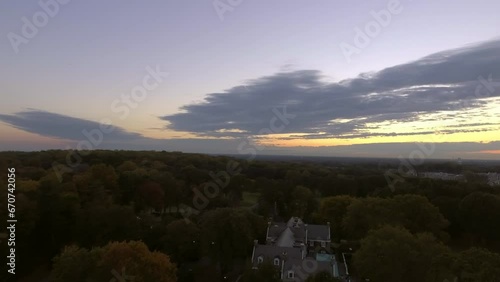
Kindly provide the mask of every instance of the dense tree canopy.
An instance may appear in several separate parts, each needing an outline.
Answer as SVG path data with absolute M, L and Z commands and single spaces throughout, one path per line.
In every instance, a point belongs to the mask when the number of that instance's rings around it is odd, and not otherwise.
M 326 272 L 319 272 L 319 273 L 309 276 L 306 280 L 306 282 L 340 282 L 343 281 L 338 278 L 336 278 L 332 277 L 330 273 Z
M 265 241 L 266 224 L 270 217 L 280 221 L 298 215 L 311 224 L 331 223 L 334 253 L 355 251 L 353 272 L 378 281 L 390 273 L 406 281 L 414 276 L 423 281 L 454 281 L 450 273 L 466 281 L 497 281 L 498 255 L 500 248 L 500 187 L 487 185 L 484 178 L 476 173 L 500 172 L 500 167 L 487 164 L 463 165 L 447 162 L 427 162 L 414 168 L 419 172 L 437 171 L 467 174 L 466 181 L 406 177 L 390 188 L 385 176 L 389 169 L 397 169 L 400 162 L 319 158 L 300 159 L 275 157 L 247 160 L 224 156 L 212 156 L 177 152 L 127 151 L 95 151 L 81 152 L 79 162 L 67 163 L 68 158 L 76 151 L 0 152 L 0 168 L 5 171 L 10 167 L 16 167 L 16 214 L 18 218 L 16 237 L 21 244 L 17 247 L 19 277 L 37 281 L 47 278 L 48 274 L 66 281 L 78 281 L 78 277 L 93 274 L 108 281 L 113 277 L 109 269 L 100 268 L 95 262 L 114 267 L 111 256 L 132 255 L 130 251 L 145 252 L 141 246 L 108 245 L 112 242 L 141 240 L 159 261 L 155 266 L 168 265 L 161 257 L 168 256 L 178 267 L 177 276 L 180 282 L 235 280 L 242 272 L 251 255 L 253 240 Z M 213 195 L 207 195 L 206 186 L 216 184 L 219 190 Z M 6 206 L 7 190 L 2 188 L 0 203 Z M 236 163 L 238 173 L 230 174 L 227 169 Z M 6 173 L 0 176 L 0 184 L 6 187 Z M 1 208 L 0 217 L 7 218 L 7 208 Z M 196 206 L 195 199 L 206 201 L 206 205 Z M 328 278 L 318 275 L 310 278 L 321 281 Z M 127 269 L 137 267 L 122 261 Z M 0 250 L 6 253 L 5 244 L 0 244 Z M 112 255 L 104 257 L 104 251 Z
M 168 282 L 172 282 L 176 281 L 176 267 L 165 254 L 158 252 L 151 252 L 144 243 L 135 241 L 129 242 L 112 242 L 103 247 L 90 250 L 79 248 L 74 246 L 65 248 L 61 254 L 54 258 L 54 267 L 51 276 L 51 281 L 57 282 L 76 281 L 127 281 L 150 282 L 148 281 Z
M 447 227 L 448 221 L 443 217 L 438 208 L 434 206 L 424 197 L 416 195 L 400 195 L 393 198 L 383 199 L 385 198 L 369 198 L 358 200 L 348 206 L 343 222 L 343 229 L 351 238 L 363 238 L 367 233 L 370 230 L 386 224 L 402 226 L 414 233 L 421 232 L 430 232 L 441 238 L 445 237 L 443 230 Z
M 367 237 L 362 240 L 361 247 L 354 255 L 354 266 L 360 275 L 375 282 L 391 282 L 410 281 L 421 282 L 441 282 L 448 278 L 453 278 L 453 273 L 451 267 L 453 260 L 449 249 L 429 234 L 424 234 L 412 235 L 408 230 L 398 227 L 384 226 L 379 229 L 370 231 Z
M 271 262 L 267 261 L 260 265 L 258 269 L 254 269 L 251 267 L 247 267 L 246 271 L 243 274 L 240 281 L 243 282 L 253 282 L 257 281 L 264 282 L 278 282 L 282 281 L 278 270 Z

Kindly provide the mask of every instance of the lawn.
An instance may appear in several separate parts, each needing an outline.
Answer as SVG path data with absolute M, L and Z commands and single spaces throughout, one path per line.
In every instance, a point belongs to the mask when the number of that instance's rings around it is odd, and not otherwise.
M 244 192 L 243 192 L 241 204 L 242 207 L 251 207 L 255 205 L 257 203 L 260 196 L 260 193 Z

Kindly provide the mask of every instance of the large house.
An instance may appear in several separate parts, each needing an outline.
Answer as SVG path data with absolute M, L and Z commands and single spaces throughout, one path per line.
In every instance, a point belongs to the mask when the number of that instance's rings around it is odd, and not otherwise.
M 330 247 L 331 243 L 331 236 L 329 223 L 326 225 L 313 225 L 305 224 L 299 217 L 293 217 L 287 222 L 275 222 L 269 221 L 266 236 L 266 244 L 262 245 L 255 241 L 252 256 L 252 264 L 253 268 L 257 269 L 259 265 L 265 261 L 271 262 L 279 270 L 282 281 L 305 281 L 309 275 L 320 272 L 325 271 L 335 277 L 339 277 L 337 263 Z

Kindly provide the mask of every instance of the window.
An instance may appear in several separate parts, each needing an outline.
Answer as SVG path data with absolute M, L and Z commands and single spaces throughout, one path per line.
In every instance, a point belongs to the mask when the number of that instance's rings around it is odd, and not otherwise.
M 274 260 L 274 264 L 275 266 L 279 266 L 280 264 L 280 259 L 279 258 L 275 258 Z
M 288 271 L 287 276 L 289 278 L 294 278 L 294 272 L 292 271 Z
M 257 259 L 258 264 L 259 264 L 263 263 L 263 259 L 264 260 L 262 256 L 259 256 Z
M 321 247 L 324 247 L 322 248 L 326 247 L 326 242 L 324 241 L 321 242 Z
M 310 241 L 310 246 L 313 247 L 314 247 L 314 242 L 312 241 Z

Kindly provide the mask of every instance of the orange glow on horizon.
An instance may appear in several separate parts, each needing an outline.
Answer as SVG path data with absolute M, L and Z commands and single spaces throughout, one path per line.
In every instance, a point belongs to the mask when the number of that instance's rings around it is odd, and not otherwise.
M 484 151 L 480 151 L 477 153 L 490 154 L 499 154 L 500 156 L 500 150 L 482 150 Z

